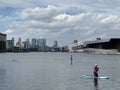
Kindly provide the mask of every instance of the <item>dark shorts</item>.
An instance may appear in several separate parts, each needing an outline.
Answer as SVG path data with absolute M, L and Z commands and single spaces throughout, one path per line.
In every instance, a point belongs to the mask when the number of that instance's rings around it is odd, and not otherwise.
M 98 73 L 94 73 L 94 77 L 98 77 Z

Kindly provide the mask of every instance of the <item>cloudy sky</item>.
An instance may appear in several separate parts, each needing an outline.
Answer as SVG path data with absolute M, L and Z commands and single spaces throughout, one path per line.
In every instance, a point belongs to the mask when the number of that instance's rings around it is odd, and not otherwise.
M 42 37 L 47 39 L 47 43 L 48 45 L 52 45 L 55 39 L 56 40 L 57 40 L 59 45 L 68 45 L 72 44 L 73 40 L 85 41 L 86 40 L 93 40 L 99 37 L 102 38 L 119 38 L 120 36 L 120 0 L 0 0 L 0 32 L 7 34 L 7 39 L 11 39 L 13 37 L 17 40 L 21 36 L 22 40 L 26 40 L 26 38 L 40 38 Z

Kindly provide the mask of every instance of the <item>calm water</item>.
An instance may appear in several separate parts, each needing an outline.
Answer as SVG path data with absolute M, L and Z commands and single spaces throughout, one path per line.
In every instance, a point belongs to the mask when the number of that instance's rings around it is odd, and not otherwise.
M 120 90 L 120 55 L 96 55 L 79 53 L 48 53 L 50 52 L 45 53 L 41 53 L 37 52 L 38 53 L 4 53 L 0 54 L 0 90 Z M 110 80 L 101 80 L 99 79 L 96 84 L 93 79 L 87 79 L 80 77 L 83 75 L 87 74 L 91 74 L 93 66 L 96 62 L 100 67 L 99 76 L 109 76 Z M 70 55 L 72 54 L 73 56 L 73 62 L 74 63 L 70 64 Z

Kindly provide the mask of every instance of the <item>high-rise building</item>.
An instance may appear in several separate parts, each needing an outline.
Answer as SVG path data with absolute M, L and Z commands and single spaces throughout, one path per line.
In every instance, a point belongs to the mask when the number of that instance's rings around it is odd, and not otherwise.
M 14 38 L 12 38 L 12 51 L 14 51 Z
M 54 42 L 55 47 L 58 47 L 58 43 L 59 42 L 55 41 Z
M 39 49 L 39 50 L 44 51 L 46 50 L 46 39 L 45 38 L 41 38 L 37 40 L 37 45 Z
M 21 42 L 21 38 L 19 38 L 18 43 L 19 41 L 20 49 L 22 44 Z
M 11 39 L 13 40 L 6 40 L 6 47 L 7 51 L 14 51 L 14 38 Z
M 36 46 L 36 39 L 34 38 L 33 37 L 31 42 L 32 44 L 32 48 L 35 48 Z
M 27 49 L 30 48 L 30 41 L 28 37 L 26 40 L 26 47 Z
M 6 39 L 7 35 L 5 34 L 0 33 L 0 52 L 4 52 L 6 49 Z
M 21 38 L 19 38 L 17 44 L 16 42 L 16 47 L 17 47 L 21 48 L 22 46 Z
M 12 49 L 12 40 L 7 40 L 6 43 L 6 48 L 9 49 L 7 48 Z

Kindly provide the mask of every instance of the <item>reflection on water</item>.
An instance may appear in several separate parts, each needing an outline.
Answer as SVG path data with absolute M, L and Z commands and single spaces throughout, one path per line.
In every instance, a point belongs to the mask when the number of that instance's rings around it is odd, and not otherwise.
M 94 79 L 94 90 L 98 90 L 98 79 Z

